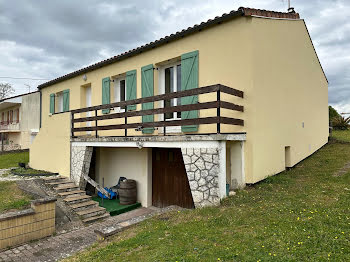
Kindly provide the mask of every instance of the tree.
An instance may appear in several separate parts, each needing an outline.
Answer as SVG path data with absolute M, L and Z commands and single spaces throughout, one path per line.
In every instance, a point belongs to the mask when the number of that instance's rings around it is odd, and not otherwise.
M 350 117 L 344 118 L 344 117 L 339 115 L 339 116 L 333 118 L 331 122 L 334 129 L 343 130 L 347 130 L 349 128 L 350 118 Z
M 15 89 L 8 83 L 0 83 L 0 100 L 1 100 L 15 93 Z
M 329 119 L 331 123 L 333 119 L 340 117 L 340 114 L 331 106 L 329 106 Z

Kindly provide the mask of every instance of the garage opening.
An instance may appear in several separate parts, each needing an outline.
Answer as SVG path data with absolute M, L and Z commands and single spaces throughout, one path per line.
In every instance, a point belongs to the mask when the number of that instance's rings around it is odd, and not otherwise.
M 153 148 L 152 153 L 152 205 L 158 207 L 164 207 L 172 205 L 176 205 L 185 208 L 194 208 L 194 204 L 182 156 L 181 149 L 159 148 Z

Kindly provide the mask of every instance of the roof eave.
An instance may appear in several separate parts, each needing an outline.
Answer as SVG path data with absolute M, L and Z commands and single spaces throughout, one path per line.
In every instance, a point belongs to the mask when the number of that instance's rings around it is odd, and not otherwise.
M 216 18 L 188 28 L 155 41 L 119 55 L 97 63 L 92 65 L 73 72 L 40 85 L 38 87 L 39 90 L 52 85 L 74 77 L 90 72 L 94 70 L 105 66 L 141 53 L 152 49 L 176 40 L 193 33 L 198 32 L 214 25 L 219 24 L 240 16 L 244 15 L 244 10 L 239 10 L 237 11 L 233 11 L 220 17 L 216 17 Z

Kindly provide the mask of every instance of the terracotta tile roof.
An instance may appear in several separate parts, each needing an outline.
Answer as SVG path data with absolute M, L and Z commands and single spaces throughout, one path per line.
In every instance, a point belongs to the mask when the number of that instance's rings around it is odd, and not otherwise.
M 218 16 L 213 19 L 210 19 L 206 21 L 183 30 L 149 43 L 128 51 L 105 60 L 96 63 L 86 67 L 70 73 L 49 81 L 38 86 L 38 90 L 39 89 L 58 83 L 71 78 L 87 73 L 102 67 L 116 62 L 141 53 L 159 46 L 170 42 L 206 28 L 241 16 L 261 16 L 274 18 L 295 19 L 299 19 L 299 14 L 294 12 L 290 13 L 278 12 L 256 9 L 240 7 L 237 11 L 232 11 L 229 13 L 225 13 L 221 16 Z
M 243 12 L 245 16 L 257 16 L 274 18 L 289 19 L 300 19 L 300 18 L 299 14 L 293 11 L 294 12 L 287 12 L 289 13 L 283 12 L 279 12 L 264 10 L 248 8 L 241 7 L 237 10 L 241 10 Z

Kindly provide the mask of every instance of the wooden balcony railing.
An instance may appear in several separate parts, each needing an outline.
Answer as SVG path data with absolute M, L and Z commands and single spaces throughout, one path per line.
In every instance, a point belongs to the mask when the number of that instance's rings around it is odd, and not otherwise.
M 244 106 L 221 100 L 222 94 L 223 93 L 238 97 L 243 99 L 243 92 L 220 84 L 213 85 L 189 90 L 154 96 L 120 102 L 78 109 L 71 111 L 71 136 L 74 137 L 77 132 L 89 132 L 94 131 L 97 138 L 98 136 L 98 131 L 107 130 L 117 130 L 124 129 L 124 136 L 128 136 L 128 129 L 133 129 L 140 131 L 145 128 L 153 128 L 164 127 L 163 135 L 166 135 L 166 127 L 211 124 L 216 124 L 217 133 L 221 133 L 221 124 L 244 126 L 244 121 L 241 119 L 221 116 L 221 109 L 225 109 L 242 112 L 244 111 Z M 160 101 L 168 101 L 172 99 L 205 94 L 216 93 L 216 100 L 214 101 L 168 107 L 165 107 L 143 110 L 122 112 L 118 113 L 102 114 L 98 114 L 98 110 L 120 108 L 126 108 L 127 106 Z M 195 118 L 191 119 L 171 120 L 164 120 L 149 122 L 127 123 L 128 117 L 144 116 L 196 110 L 211 109 L 216 109 L 216 116 Z M 99 125 L 99 122 L 108 119 L 124 119 L 124 124 L 104 125 Z M 95 122 L 94 126 L 75 127 L 75 123 L 86 123 L 88 122 Z M 77 114 L 85 113 L 88 112 L 94 112 L 94 116 L 76 118 Z

